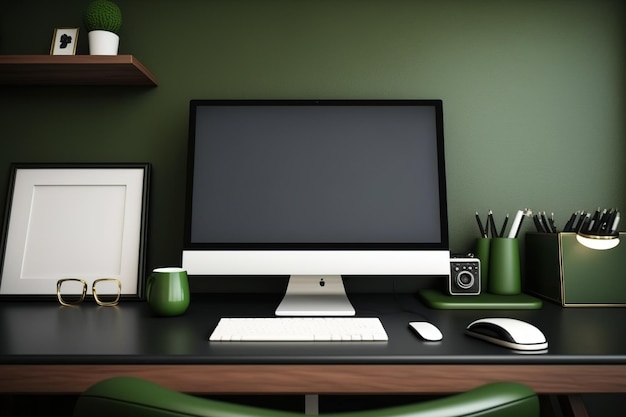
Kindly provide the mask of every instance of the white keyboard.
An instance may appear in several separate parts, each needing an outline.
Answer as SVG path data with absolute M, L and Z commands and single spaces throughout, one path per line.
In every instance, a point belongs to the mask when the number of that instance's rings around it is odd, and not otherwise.
M 274 317 L 270 318 L 222 318 L 209 338 L 210 341 L 355 341 L 387 341 L 388 337 L 382 324 L 378 318 L 374 317 Z

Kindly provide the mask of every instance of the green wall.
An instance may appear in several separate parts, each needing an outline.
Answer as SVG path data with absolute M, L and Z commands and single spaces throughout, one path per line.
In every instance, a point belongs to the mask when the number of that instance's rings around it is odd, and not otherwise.
M 65 87 L 0 87 L 0 205 L 4 205 L 10 162 L 79 161 L 147 161 L 153 163 L 148 266 L 179 263 L 183 231 L 188 99 L 197 98 L 440 98 L 444 100 L 447 171 L 451 245 L 454 252 L 468 251 L 477 233 L 473 212 L 493 209 L 499 218 L 524 207 L 555 212 L 560 227 L 572 211 L 600 206 L 626 208 L 626 140 L 625 37 L 626 7 L 621 0 L 442 0 L 438 1 L 366 0 L 118 0 L 123 13 L 120 54 L 134 54 L 159 79 L 157 88 Z M 0 17 L 0 54 L 48 54 L 54 27 L 80 26 L 78 53 L 87 54 L 87 35 L 80 18 L 88 0 L 57 2 L 35 0 L 6 2 Z

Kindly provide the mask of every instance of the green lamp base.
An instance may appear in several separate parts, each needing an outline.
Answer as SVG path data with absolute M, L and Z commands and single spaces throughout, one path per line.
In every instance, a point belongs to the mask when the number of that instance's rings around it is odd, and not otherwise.
M 436 309 L 541 309 L 543 304 L 541 300 L 532 296 L 526 294 L 510 295 L 498 295 L 485 293 L 485 294 L 466 296 L 452 296 L 435 289 L 420 290 L 419 295 L 428 307 Z

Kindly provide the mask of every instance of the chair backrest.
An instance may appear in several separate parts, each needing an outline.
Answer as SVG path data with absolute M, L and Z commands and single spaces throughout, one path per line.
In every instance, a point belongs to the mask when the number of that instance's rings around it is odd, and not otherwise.
M 142 417 L 303 417 L 303 414 L 247 406 L 198 397 L 174 391 L 145 380 L 132 377 L 113 377 L 95 384 L 80 395 L 75 406 L 74 417 L 122 417 L 127 416 Z M 497 382 L 478 387 L 469 391 L 436 399 L 405 405 L 365 411 L 360 411 L 338 414 L 326 414 L 325 417 L 539 417 L 539 401 L 536 393 L 525 385 L 509 382 Z

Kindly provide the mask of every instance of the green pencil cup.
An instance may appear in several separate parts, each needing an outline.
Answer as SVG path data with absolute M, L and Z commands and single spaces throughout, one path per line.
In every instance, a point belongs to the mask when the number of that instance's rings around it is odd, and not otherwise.
M 148 305 L 153 313 L 158 316 L 175 316 L 183 314 L 189 306 L 190 300 L 190 293 L 187 274 L 185 269 L 173 267 L 154 269 L 147 281 L 146 293 Z
M 489 265 L 491 238 L 477 238 L 475 243 L 475 247 L 474 254 L 476 258 L 480 260 L 480 272 L 481 288 L 481 292 L 485 292 L 488 287 Z
M 489 256 L 489 270 L 488 289 L 490 293 L 500 295 L 516 295 L 521 293 L 521 277 L 520 262 L 519 243 L 517 238 L 493 238 L 491 240 Z

